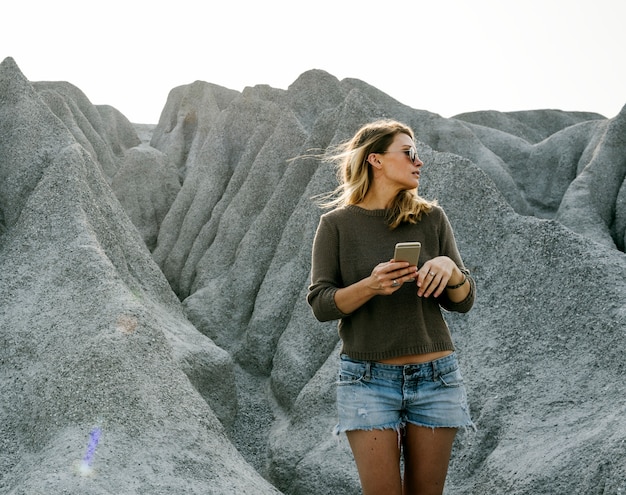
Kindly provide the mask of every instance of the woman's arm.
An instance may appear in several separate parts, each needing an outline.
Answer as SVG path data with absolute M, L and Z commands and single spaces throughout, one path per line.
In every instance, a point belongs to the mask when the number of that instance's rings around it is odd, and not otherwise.
M 391 261 L 378 264 L 367 278 L 361 280 L 347 287 L 338 289 L 335 293 L 335 304 L 343 313 L 350 314 L 367 302 L 373 297 L 377 295 L 388 295 L 392 294 L 396 291 L 406 282 L 414 282 L 417 272 L 416 266 L 411 266 L 406 262 L 396 262 L 392 259 Z
M 416 266 L 410 266 L 408 262 L 396 262 L 392 260 L 378 264 L 373 269 L 370 275 L 355 283 L 345 286 L 342 277 L 339 259 L 339 242 L 335 227 L 322 215 L 316 232 L 312 249 L 311 272 L 311 282 L 307 296 L 307 300 L 311 307 L 316 318 L 321 321 L 326 321 L 343 318 L 358 309 L 376 295 L 389 295 L 394 293 L 406 282 L 414 282 L 417 272 Z
M 439 256 L 424 263 L 418 272 L 417 280 L 418 290 L 418 296 L 423 297 L 428 297 L 432 295 L 435 297 L 441 296 L 445 290 L 451 302 L 461 302 L 465 300 L 470 292 L 470 282 L 466 273 L 464 273 L 452 259 L 446 256 Z
M 441 209 L 442 215 L 440 220 L 439 235 L 440 255 L 426 262 L 421 266 L 417 276 L 418 294 L 421 298 L 432 296 L 438 298 L 440 306 L 450 311 L 465 312 L 469 311 L 473 305 L 476 293 L 475 283 L 469 272 L 464 265 L 459 252 L 451 225 L 445 213 Z

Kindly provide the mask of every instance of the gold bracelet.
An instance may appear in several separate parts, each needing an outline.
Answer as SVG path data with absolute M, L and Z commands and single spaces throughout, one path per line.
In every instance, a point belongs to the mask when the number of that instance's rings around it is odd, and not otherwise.
M 464 278 L 462 282 L 458 284 L 450 286 L 451 285 L 447 285 L 446 288 L 452 290 L 457 289 L 463 286 L 467 281 L 467 278 L 464 274 Z

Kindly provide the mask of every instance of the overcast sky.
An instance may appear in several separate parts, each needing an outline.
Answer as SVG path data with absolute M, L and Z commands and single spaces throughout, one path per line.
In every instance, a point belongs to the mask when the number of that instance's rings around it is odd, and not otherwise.
M 0 59 L 11 55 L 29 81 L 68 81 L 81 89 L 94 104 L 110 104 L 135 123 L 157 123 L 171 88 L 201 80 L 238 90 L 259 84 L 285 89 L 305 71 L 320 68 L 339 78 L 359 78 L 407 105 L 449 117 L 462 112 L 482 110 L 512 111 L 551 108 L 574 111 L 592 111 L 613 118 L 626 102 L 626 1 L 622 0 L 311 0 L 302 2 L 243 0 L 179 0 L 166 2 L 138 0 L 95 2 L 83 0 L 22 0 L 3 5 L 0 39 Z

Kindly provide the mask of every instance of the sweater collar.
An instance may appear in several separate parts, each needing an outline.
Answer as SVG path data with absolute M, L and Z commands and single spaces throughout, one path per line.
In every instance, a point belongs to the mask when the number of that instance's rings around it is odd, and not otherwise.
M 351 204 L 345 206 L 346 209 L 354 213 L 355 213 L 367 216 L 380 217 L 384 217 L 388 214 L 389 210 L 387 209 L 378 209 L 370 210 L 360 207 L 356 205 Z

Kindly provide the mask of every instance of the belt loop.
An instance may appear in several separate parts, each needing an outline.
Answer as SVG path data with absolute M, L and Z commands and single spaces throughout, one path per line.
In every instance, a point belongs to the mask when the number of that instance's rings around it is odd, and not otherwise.
M 431 360 L 431 364 L 433 376 L 434 380 L 435 379 L 439 376 L 437 362 L 438 361 L 434 360 L 432 362 Z
M 365 377 L 363 377 L 367 380 L 370 380 L 371 378 L 371 361 L 366 361 L 365 366 Z

